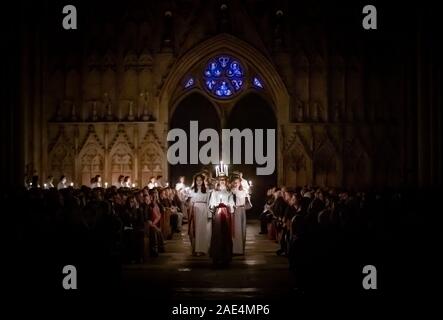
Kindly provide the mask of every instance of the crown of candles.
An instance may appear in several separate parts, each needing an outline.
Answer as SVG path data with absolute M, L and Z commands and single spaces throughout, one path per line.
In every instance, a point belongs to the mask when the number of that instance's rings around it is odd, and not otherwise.
M 223 176 L 228 176 L 228 165 L 224 164 L 223 165 L 223 161 L 220 161 L 220 164 L 215 167 L 216 172 L 216 176 L 218 177 Z

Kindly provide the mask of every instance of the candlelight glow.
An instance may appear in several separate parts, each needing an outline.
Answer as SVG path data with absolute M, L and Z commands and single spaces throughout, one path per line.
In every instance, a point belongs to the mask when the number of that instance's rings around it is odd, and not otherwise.
M 223 165 L 223 161 L 220 161 L 220 165 L 215 166 L 216 175 L 217 177 L 221 175 L 227 176 L 229 175 L 228 170 L 228 165 L 224 164 Z

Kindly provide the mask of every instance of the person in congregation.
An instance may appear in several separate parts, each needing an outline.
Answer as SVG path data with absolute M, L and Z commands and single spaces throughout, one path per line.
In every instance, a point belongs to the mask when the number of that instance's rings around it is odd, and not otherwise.
M 148 220 L 149 228 L 149 234 L 150 256 L 157 257 L 159 253 L 163 253 L 165 251 L 164 246 L 164 242 L 160 224 L 161 218 L 161 212 L 157 189 L 149 190 L 150 200 L 150 207 Z
M 188 209 L 186 203 L 188 196 L 188 189 L 185 184 L 185 178 L 184 176 L 180 176 L 179 181 L 175 186 L 176 193 L 180 201 L 180 208 L 183 215 L 183 222 L 186 222 L 188 219 Z
M 273 222 L 272 221 L 273 217 L 272 208 L 274 200 L 274 196 L 273 189 L 269 189 L 267 192 L 266 199 L 263 210 L 259 217 L 260 221 L 260 230 L 259 234 L 267 234 L 268 230 L 268 224 Z
M 62 175 L 57 186 L 58 191 L 59 190 L 67 188 L 67 180 L 65 176 L 63 175 Z
M 52 175 L 49 175 L 46 181 L 45 185 L 45 189 L 50 189 L 54 188 L 54 183 L 53 185 L 54 179 Z
M 125 250 L 125 255 L 124 260 L 127 262 L 141 262 L 143 259 L 143 246 L 144 224 L 142 213 L 134 195 L 130 195 L 127 199 L 126 203 L 126 207 L 121 218 L 123 225 L 123 242 Z
M 167 191 L 167 196 L 169 200 L 172 205 L 172 212 L 174 219 L 173 224 L 171 219 L 172 232 L 175 233 L 179 233 L 181 230 L 184 216 L 181 207 L 182 209 L 182 204 L 177 192 L 174 188 L 168 186 Z
M 162 188 L 165 187 L 165 184 L 163 180 L 163 176 L 162 175 L 158 175 L 156 178 L 156 187 Z
M 185 176 L 180 176 L 179 179 L 180 180 L 176 183 L 175 188 L 178 192 L 182 192 L 184 191 L 186 187 L 185 182 Z
M 124 186 L 124 177 L 123 175 L 119 175 L 118 180 L 116 186 L 118 188 L 123 188 Z
M 129 176 L 125 176 L 123 182 L 123 186 L 126 188 L 131 188 L 131 181 Z
M 153 189 L 157 187 L 156 177 L 154 176 L 153 175 L 150 179 L 150 180 L 148 184 L 148 188 L 149 190 Z
M 101 188 L 102 184 L 101 183 L 101 177 L 100 175 L 96 175 L 95 177 L 91 179 L 91 189 L 97 188 Z
M 177 216 L 175 211 L 175 207 L 173 203 L 168 196 L 168 188 L 159 189 L 159 202 L 161 206 L 161 212 L 164 217 L 163 231 L 168 240 L 172 238 L 172 230 L 177 224 Z

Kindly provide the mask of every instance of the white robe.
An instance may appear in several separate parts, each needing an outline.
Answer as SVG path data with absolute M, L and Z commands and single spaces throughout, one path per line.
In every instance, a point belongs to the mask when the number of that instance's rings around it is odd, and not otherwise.
M 249 182 L 245 179 L 243 178 L 241 179 L 241 183 L 243 190 L 245 190 L 249 195 L 250 187 Z
M 67 188 L 67 187 L 66 183 L 60 182 L 59 182 L 57 186 L 57 189 L 60 190 L 66 188 Z
M 211 234 L 211 223 L 208 217 L 208 207 L 209 193 L 195 192 L 192 190 L 190 193 L 190 204 L 193 208 L 194 214 L 195 236 L 195 240 L 194 252 L 199 252 L 207 254 L 209 249 Z
M 211 192 L 211 195 L 209 205 L 210 208 L 214 208 L 218 206 L 221 203 L 225 204 L 229 209 L 228 209 L 231 214 L 234 210 L 234 204 L 233 197 L 231 192 L 225 189 L 223 190 L 215 190 Z
M 246 198 L 248 197 L 248 193 L 246 190 L 242 190 L 234 189 L 233 193 L 235 196 L 235 210 L 233 216 L 234 229 L 233 238 L 233 254 L 244 254 L 245 243 L 246 239 L 246 213 L 245 208 Z

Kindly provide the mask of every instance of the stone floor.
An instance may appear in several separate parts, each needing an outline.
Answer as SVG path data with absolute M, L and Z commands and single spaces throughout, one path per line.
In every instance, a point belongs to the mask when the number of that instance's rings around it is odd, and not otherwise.
M 259 221 L 250 219 L 247 226 L 247 233 L 246 252 L 245 256 L 235 256 L 230 266 L 222 269 L 213 267 L 211 261 L 207 256 L 195 257 L 190 254 L 191 246 L 187 233 L 186 225 L 180 234 L 175 234 L 173 239 L 166 242 L 166 252 L 144 264 L 125 265 L 123 272 L 124 290 L 129 294 L 133 293 L 142 294 L 155 291 L 157 295 L 170 300 L 189 300 L 208 299 L 221 300 L 230 299 L 234 300 L 251 298 L 258 299 L 278 298 L 289 294 L 293 287 L 293 281 L 288 268 L 287 258 L 278 256 L 275 253 L 278 248 L 278 244 L 270 240 L 264 235 L 259 235 Z

